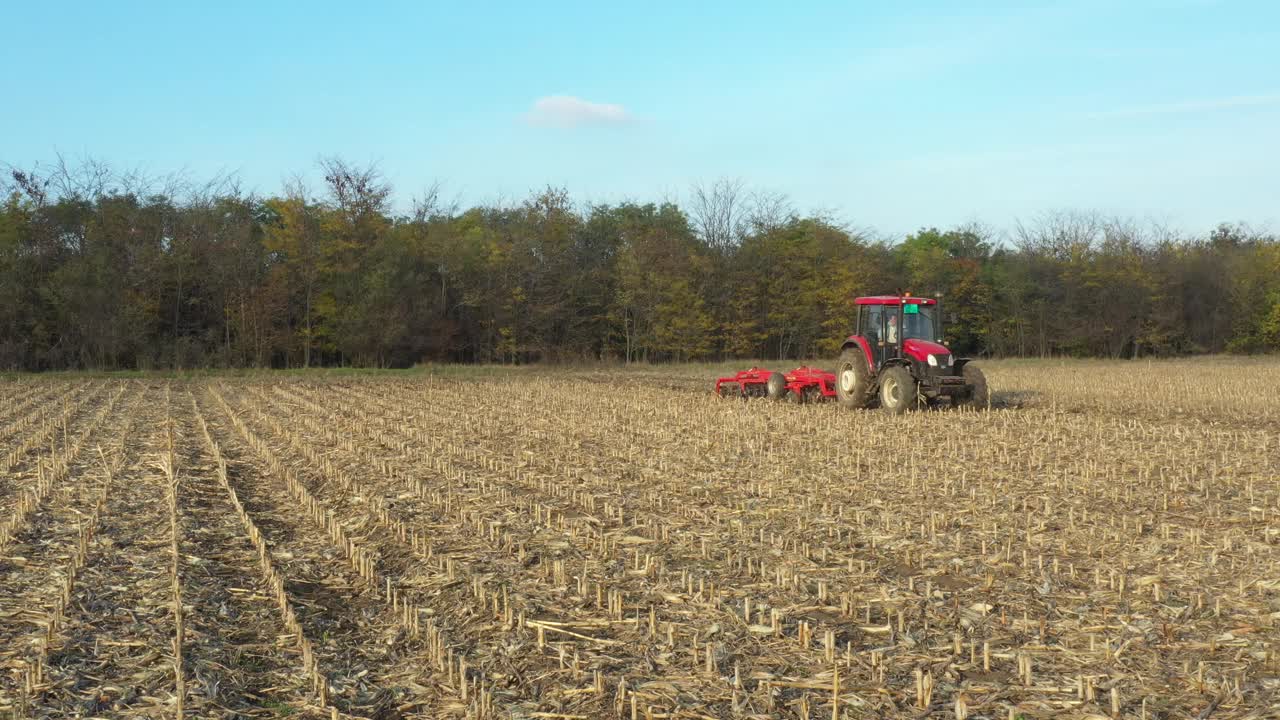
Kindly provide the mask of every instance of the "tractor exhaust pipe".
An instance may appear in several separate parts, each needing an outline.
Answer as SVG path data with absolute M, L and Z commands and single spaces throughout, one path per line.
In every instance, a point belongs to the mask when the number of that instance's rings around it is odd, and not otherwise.
M 937 338 L 940 343 L 949 348 L 944 331 L 944 317 L 942 301 L 943 299 L 943 292 L 939 290 L 935 292 L 935 312 L 937 319 Z

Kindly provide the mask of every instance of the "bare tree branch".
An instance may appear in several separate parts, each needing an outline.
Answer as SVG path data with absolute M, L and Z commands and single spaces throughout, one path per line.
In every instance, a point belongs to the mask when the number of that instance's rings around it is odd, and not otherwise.
M 746 233 L 747 204 L 744 189 L 744 184 L 741 180 L 723 178 L 708 186 L 698 183 L 693 186 L 690 214 L 694 227 L 708 246 L 720 252 L 726 252 L 741 242 Z

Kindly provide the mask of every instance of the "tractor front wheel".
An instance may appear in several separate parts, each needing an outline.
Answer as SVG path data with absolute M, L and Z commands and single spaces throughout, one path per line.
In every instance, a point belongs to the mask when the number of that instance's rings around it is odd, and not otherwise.
M 916 404 L 917 398 L 917 391 L 915 382 L 906 368 L 899 366 L 892 366 L 881 371 L 880 378 L 880 405 L 891 414 L 901 414 Z
M 970 395 L 962 404 L 968 407 L 986 409 L 990 404 L 990 393 L 983 373 L 977 366 L 970 364 L 965 364 L 961 371 L 966 384 L 971 390 Z
M 867 407 L 869 396 L 870 379 L 864 352 L 858 347 L 848 347 L 841 353 L 836 373 L 836 383 L 837 399 L 842 408 L 861 409 Z

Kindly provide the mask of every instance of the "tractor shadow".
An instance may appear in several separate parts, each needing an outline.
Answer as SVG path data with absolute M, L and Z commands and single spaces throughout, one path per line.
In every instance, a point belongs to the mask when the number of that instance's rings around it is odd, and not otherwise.
M 1039 398 L 1043 395 L 1040 391 L 1026 390 L 1003 390 L 991 392 L 990 410 L 1018 410 L 1030 408 L 1036 406 Z M 941 401 L 928 409 L 942 412 L 953 411 L 959 409 L 945 401 Z
M 1043 395 L 1040 391 L 1030 390 L 1000 390 L 992 392 L 992 398 L 991 402 L 992 408 L 1009 409 L 1021 409 L 1035 405 Z

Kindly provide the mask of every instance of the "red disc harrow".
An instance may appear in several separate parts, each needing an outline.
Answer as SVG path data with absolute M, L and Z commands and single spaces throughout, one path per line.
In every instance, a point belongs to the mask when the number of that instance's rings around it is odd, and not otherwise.
M 717 378 L 715 385 L 715 393 L 722 397 L 765 398 L 795 402 L 813 402 L 835 397 L 836 393 L 834 373 L 805 365 L 786 373 L 776 372 L 755 367 L 739 372 L 732 376 Z

